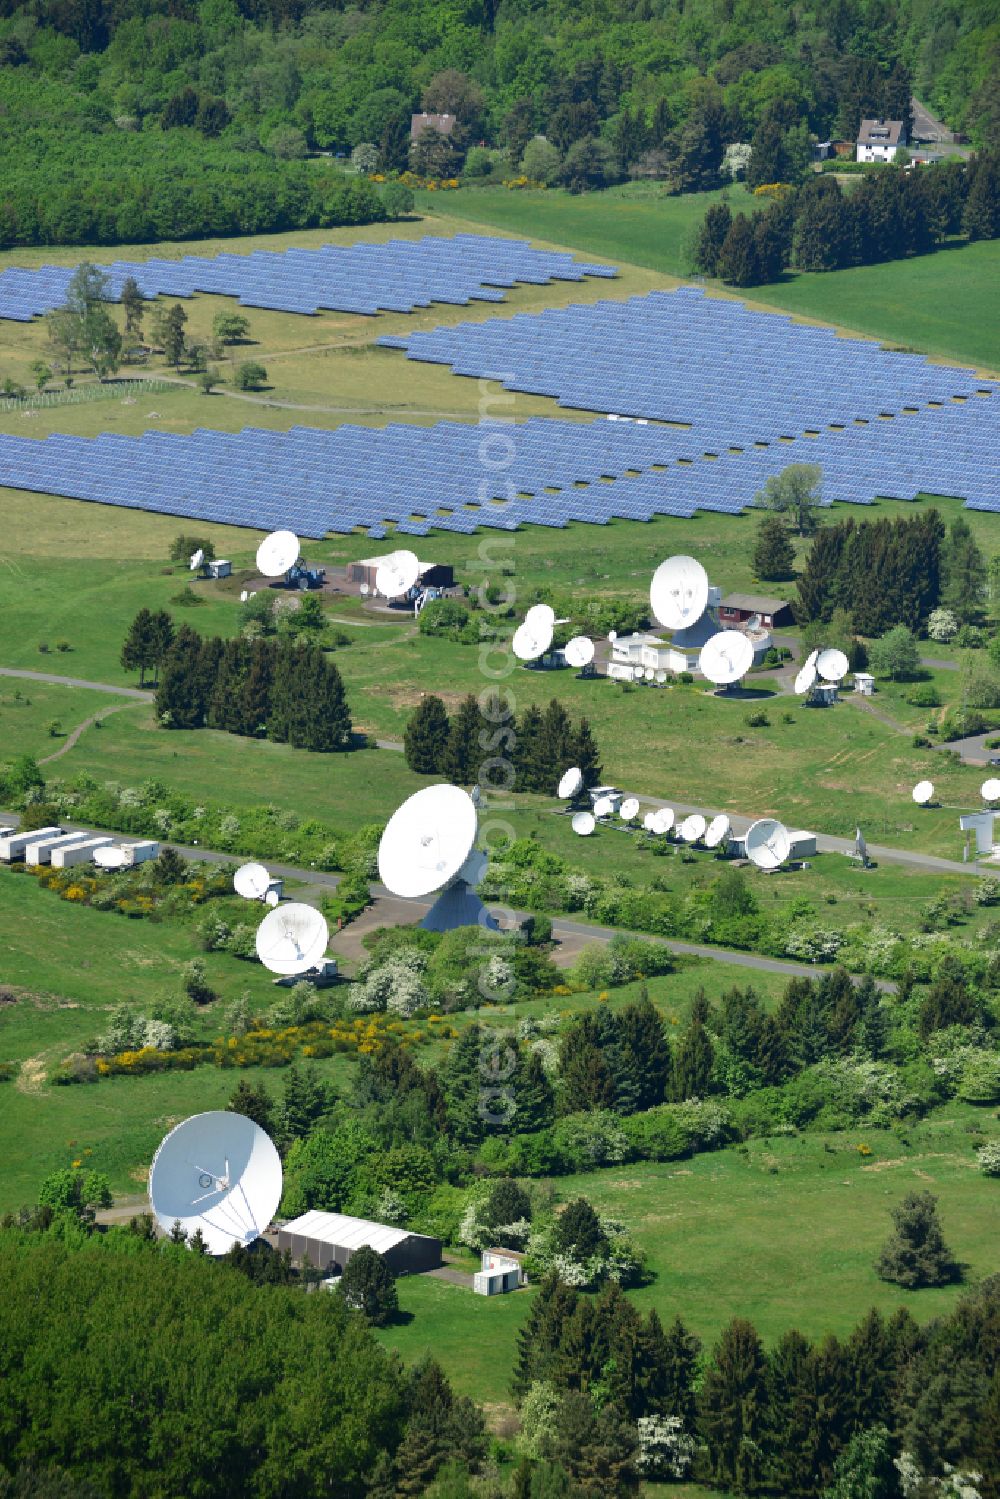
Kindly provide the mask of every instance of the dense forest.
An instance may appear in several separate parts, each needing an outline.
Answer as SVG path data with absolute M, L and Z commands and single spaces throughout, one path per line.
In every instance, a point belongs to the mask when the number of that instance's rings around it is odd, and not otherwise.
M 726 144 L 749 142 L 764 122 L 787 133 L 792 154 L 801 135 L 852 137 L 862 113 L 906 113 L 912 90 L 979 147 L 1000 143 L 1000 20 L 994 0 L 950 0 L 932 9 L 915 1 L 835 0 L 792 8 L 778 0 L 638 0 L 632 5 L 480 0 L 456 4 L 393 0 L 353 7 L 276 0 L 0 0 L 0 244 L 114 242 L 367 221 L 385 216 L 376 188 L 309 156 L 374 148 L 358 160 L 385 175 L 411 168 L 436 179 L 492 168 L 489 152 L 501 152 L 505 169 L 522 170 L 525 148 L 540 134 L 559 155 L 558 168 L 537 149 L 539 177 L 589 187 L 629 172 L 667 177 L 679 188 L 714 185 Z M 420 107 L 456 116 L 450 137 L 429 132 L 420 153 L 410 152 L 409 114 Z

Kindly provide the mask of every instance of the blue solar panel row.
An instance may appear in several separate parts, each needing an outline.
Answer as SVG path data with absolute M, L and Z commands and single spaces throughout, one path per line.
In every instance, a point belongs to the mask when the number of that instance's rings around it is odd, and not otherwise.
M 542 285 L 554 280 L 581 281 L 586 276 L 615 277 L 616 266 L 577 263 L 571 254 L 536 250 L 526 241 L 464 234 L 376 244 L 371 243 L 237 255 L 225 253 L 209 258 L 186 256 L 177 260 L 116 261 L 103 268 L 109 276 L 109 298 L 119 300 L 124 281 L 132 276 L 144 297 L 190 297 L 199 291 L 237 297 L 243 305 L 312 315 L 323 309 L 369 314 L 385 311 L 409 312 L 436 302 L 466 305 L 472 300 L 504 302 L 504 289 L 521 282 Z M 64 304 L 75 267 L 43 266 L 39 270 L 15 267 L 0 273 L 0 317 L 24 322 Z
M 565 407 L 685 423 L 717 441 L 796 436 L 806 430 L 948 400 L 991 387 L 971 370 L 931 365 L 923 356 L 887 352 L 872 342 L 838 337 L 832 329 L 795 324 L 787 317 L 751 310 L 741 303 L 707 296 L 694 287 L 613 302 L 598 302 L 381 339 L 383 346 L 406 349 L 407 358 L 448 365 L 455 373 L 499 379 L 507 389 L 552 397 Z
M 403 534 L 426 535 L 432 528 L 469 534 L 481 526 L 509 530 L 526 523 L 562 527 L 572 520 L 604 525 L 613 518 L 648 520 L 657 515 L 689 516 L 699 509 L 737 513 L 751 504 L 767 477 L 795 461 L 817 462 L 823 470 L 823 500 L 868 504 L 878 495 L 909 499 L 921 492 L 961 497 L 973 508 L 1000 512 L 1000 392 L 898 417 L 782 441 L 749 443 L 739 451 L 706 443 L 693 431 L 626 421 L 576 422 L 536 418 L 519 425 L 442 423 L 430 428 L 396 424 L 380 430 L 349 425 L 330 431 L 299 426 L 286 433 L 253 429 L 234 434 L 199 429 L 189 436 L 149 432 L 138 438 L 107 434 L 93 440 L 56 434 L 42 440 L 0 435 L 0 485 L 265 530 L 287 527 L 310 539 L 360 529 L 381 540 L 390 527 Z

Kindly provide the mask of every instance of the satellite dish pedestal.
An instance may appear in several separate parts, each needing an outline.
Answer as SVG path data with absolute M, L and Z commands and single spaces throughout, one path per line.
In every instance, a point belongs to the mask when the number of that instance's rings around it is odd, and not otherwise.
M 428 913 L 419 924 L 424 930 L 446 932 L 457 927 L 480 926 L 492 931 L 500 930 L 498 924 L 473 887 L 463 879 L 458 879 L 444 890 Z

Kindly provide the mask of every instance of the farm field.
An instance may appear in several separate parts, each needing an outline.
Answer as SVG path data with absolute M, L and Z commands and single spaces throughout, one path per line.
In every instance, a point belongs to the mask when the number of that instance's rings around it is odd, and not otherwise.
M 888 1209 L 907 1191 L 927 1189 L 935 1194 L 950 1243 L 971 1280 L 995 1269 L 995 1214 L 985 1207 L 982 1181 L 976 1172 L 973 1145 L 1000 1136 L 994 1113 L 954 1104 L 901 1132 L 863 1131 L 855 1134 L 770 1139 L 666 1164 L 639 1163 L 557 1180 L 561 1198 L 584 1193 L 599 1211 L 624 1219 L 646 1254 L 654 1280 L 630 1294 L 642 1311 L 654 1306 L 666 1325 L 677 1313 L 709 1345 L 734 1314 L 750 1318 L 767 1344 L 792 1325 L 812 1339 L 829 1332 L 844 1337 L 873 1304 L 887 1314 L 905 1305 L 921 1323 L 948 1310 L 962 1292 L 958 1286 L 908 1293 L 877 1279 L 872 1263 L 890 1228 Z M 384 1330 L 379 1337 L 409 1360 L 433 1346 L 458 1387 L 489 1402 L 506 1403 L 518 1329 L 527 1317 L 531 1290 L 508 1297 L 478 1298 L 433 1279 L 414 1277 L 399 1282 L 400 1308 L 414 1317 L 407 1325 Z M 866 1144 L 872 1155 L 859 1156 L 858 1144 Z
M 967 362 L 994 374 L 1000 369 L 1000 315 L 992 291 L 1000 266 L 1000 246 L 994 241 L 952 245 L 934 254 L 905 261 L 819 273 L 787 272 L 780 283 L 748 289 L 746 295 L 724 290 L 755 305 L 838 326 L 895 345 L 901 345 L 954 362 Z M 610 258 L 621 258 L 678 279 L 691 276 L 690 246 L 708 206 L 722 195 L 712 192 L 668 197 L 649 189 L 627 187 L 576 195 L 559 190 L 518 192 L 488 187 L 458 194 L 450 212 L 484 228 L 545 235 L 551 242 Z M 733 211 L 749 212 L 755 205 L 754 196 L 738 185 L 727 191 Z M 424 212 L 433 209 L 422 193 L 417 202 Z

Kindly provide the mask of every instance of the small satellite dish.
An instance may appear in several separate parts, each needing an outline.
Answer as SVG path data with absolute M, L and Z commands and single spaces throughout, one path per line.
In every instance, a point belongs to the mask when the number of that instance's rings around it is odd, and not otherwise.
M 414 553 L 408 550 L 398 550 L 382 558 L 376 571 L 375 584 L 376 591 L 390 599 L 405 595 L 418 580 L 420 569 L 419 560 Z
M 565 646 L 565 657 L 569 666 L 576 668 L 582 668 L 588 665 L 594 660 L 595 648 L 593 640 L 586 636 L 575 636 Z
M 556 620 L 554 609 L 546 604 L 537 604 L 530 607 L 526 612 L 525 623 L 529 623 L 536 627 L 547 628 L 554 628 Z
M 1000 778 L 989 778 L 982 783 L 981 790 L 981 794 L 984 801 L 993 801 L 1000 800 Z
M 816 669 L 818 673 L 825 681 L 834 682 L 840 681 L 849 671 L 849 659 L 843 651 L 831 648 L 821 651 L 816 662 Z
M 610 817 L 614 811 L 614 803 L 611 797 L 605 796 L 601 796 L 594 804 L 593 813 L 599 819 Z
M 367 597 L 370 592 L 370 586 L 364 582 L 359 585 L 359 592 L 362 597 Z
M 248 598 L 248 591 L 244 589 L 241 591 L 240 598 L 240 602 L 246 602 Z
M 595 831 L 596 821 L 592 812 L 581 811 L 573 816 L 571 824 L 574 833 L 580 836 L 589 836 Z
M 775 870 L 788 858 L 791 848 L 790 840 L 786 829 L 783 824 L 773 819 L 764 818 L 754 822 L 747 831 L 745 838 L 745 848 L 748 859 L 762 870 Z
M 648 833 L 656 833 L 656 820 L 657 814 L 653 811 L 649 811 L 644 815 L 643 822 L 643 827 Z
M 687 843 L 694 843 L 704 836 L 707 826 L 706 819 L 700 814 L 695 813 L 685 818 L 678 830 L 681 839 Z
M 537 618 L 533 620 L 526 619 L 515 631 L 512 640 L 512 648 L 515 655 L 519 660 L 526 662 L 537 659 L 547 651 L 551 645 L 553 630 L 551 623 L 547 623 L 543 620 Z
M 280 901 L 280 898 L 277 890 L 272 888 L 267 891 L 264 896 L 264 903 L 271 908 L 277 907 Z
M 661 625 L 672 630 L 679 630 L 695 623 L 703 614 L 708 602 L 708 578 L 702 565 L 694 558 L 684 555 L 676 555 L 661 563 L 654 573 L 650 590 L 650 600 L 653 613 Z
M 666 683 L 667 674 L 665 670 L 658 670 L 656 673 L 656 683 L 661 686 Z
M 260 543 L 256 556 L 257 569 L 263 577 L 279 577 L 288 572 L 298 559 L 300 548 L 299 540 L 293 531 L 280 530 L 271 533 Z
M 189 560 L 189 566 L 191 571 L 195 571 L 200 568 L 204 560 L 204 550 L 199 547 L 191 556 Z
M 728 842 L 730 831 L 730 820 L 726 815 L 721 814 L 714 817 L 708 825 L 704 838 L 706 848 L 715 848 Z
M 728 630 L 713 635 L 702 648 L 699 655 L 698 667 L 704 676 L 716 685 L 727 685 L 742 679 L 752 667 L 754 655 L 753 645 L 749 638 L 740 631 Z
M 619 809 L 619 815 L 622 820 L 628 823 L 634 821 L 638 814 L 640 805 L 638 798 L 632 797 L 627 797 L 622 802 Z
M 614 644 L 618 638 L 618 634 L 616 630 L 611 630 L 608 634 L 607 638 L 610 643 Z
M 583 783 L 582 771 L 577 767 L 570 767 L 562 776 L 558 784 L 557 793 L 558 797 L 565 800 L 573 797 L 581 790 Z
M 804 695 L 810 692 L 816 681 L 817 675 L 816 665 L 807 661 L 800 669 L 795 677 L 794 690 L 797 695 Z
M 247 900 L 263 900 L 271 883 L 271 877 L 266 867 L 259 863 L 250 862 L 241 866 L 235 873 L 233 883 L 237 894 Z
M 471 797 L 461 788 L 441 782 L 416 792 L 396 810 L 383 832 L 378 851 L 379 877 L 394 895 L 409 898 L 421 897 L 443 888 L 451 881 L 457 879 L 473 852 L 477 829 L 476 809 Z
M 932 782 L 928 780 L 922 780 L 914 786 L 911 795 L 914 802 L 918 805 L 927 805 L 931 800 L 934 794 L 934 787 Z
M 645 681 L 653 681 L 655 678 L 655 668 L 647 667 L 644 672 Z
M 125 867 L 126 861 L 126 854 L 122 848 L 114 846 L 106 846 L 95 849 L 93 855 L 94 863 L 99 867 L 109 870 L 116 870 Z
M 654 824 L 653 831 L 658 835 L 666 835 L 674 825 L 675 814 L 672 808 L 660 808 L 654 815 Z
M 165 1135 L 153 1158 L 149 1179 L 149 1195 L 154 1214 L 163 1232 L 169 1232 L 178 1220 L 188 1236 L 200 1231 L 210 1254 L 223 1255 L 235 1245 L 248 1246 L 266 1230 L 279 1206 L 282 1188 L 282 1170 L 279 1154 L 266 1132 L 244 1115 L 227 1111 L 213 1111 L 190 1117 Z
M 326 920 L 318 910 L 302 903 L 292 902 L 283 907 L 276 907 L 262 920 L 256 934 L 256 950 L 261 963 L 274 974 L 287 975 L 302 973 L 319 964 L 324 959 L 329 939 L 329 932 Z

